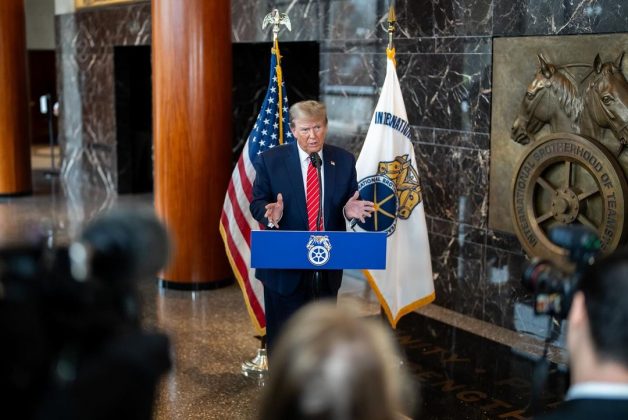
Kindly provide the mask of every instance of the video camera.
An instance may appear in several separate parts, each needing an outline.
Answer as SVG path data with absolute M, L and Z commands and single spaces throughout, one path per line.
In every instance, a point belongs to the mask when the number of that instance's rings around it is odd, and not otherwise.
M 578 287 L 579 281 L 585 268 L 593 263 L 601 247 L 601 243 L 596 232 L 583 225 L 571 225 L 552 228 L 549 232 L 549 239 L 555 244 L 566 249 L 568 253 L 568 258 L 575 268 L 572 272 L 562 269 L 557 265 L 547 260 L 533 260 L 524 270 L 522 277 L 522 284 L 534 294 L 534 306 L 536 314 L 544 314 L 552 316 L 558 319 L 565 319 L 569 311 L 573 295 Z
M 0 370 L 0 399 L 5 413 L 20 413 L 19 418 L 151 418 L 153 398 L 157 380 L 170 366 L 168 338 L 163 334 L 143 332 L 141 326 L 137 280 L 153 276 L 166 264 L 169 251 L 168 234 L 153 214 L 119 211 L 96 219 L 85 228 L 79 238 L 68 246 L 49 249 L 43 243 L 19 245 L 0 251 Z

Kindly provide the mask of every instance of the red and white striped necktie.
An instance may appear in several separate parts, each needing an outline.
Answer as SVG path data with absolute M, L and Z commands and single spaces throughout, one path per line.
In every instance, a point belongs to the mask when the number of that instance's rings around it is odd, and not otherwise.
M 311 161 L 309 162 L 307 173 L 307 180 L 306 182 L 307 186 L 306 203 L 308 218 L 309 231 L 316 231 L 316 223 L 320 202 L 320 194 L 318 182 L 318 174 Z M 323 218 L 321 216 L 320 230 L 324 230 Z

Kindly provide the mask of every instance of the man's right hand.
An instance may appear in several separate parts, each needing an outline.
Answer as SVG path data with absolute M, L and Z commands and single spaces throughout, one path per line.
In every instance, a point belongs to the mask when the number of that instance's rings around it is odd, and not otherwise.
M 353 196 L 349 199 L 344 208 L 344 213 L 346 218 L 353 219 L 357 219 L 364 223 L 365 223 L 365 217 L 371 217 L 371 215 L 374 210 L 374 203 L 370 201 L 362 200 L 358 200 L 360 192 L 356 191 Z
M 278 228 L 279 226 L 278 222 L 281 218 L 283 214 L 283 209 L 284 207 L 283 202 L 283 198 L 281 192 L 277 196 L 277 202 L 273 203 L 270 203 L 265 206 L 266 211 L 264 217 L 267 218 L 269 223 L 274 227 Z

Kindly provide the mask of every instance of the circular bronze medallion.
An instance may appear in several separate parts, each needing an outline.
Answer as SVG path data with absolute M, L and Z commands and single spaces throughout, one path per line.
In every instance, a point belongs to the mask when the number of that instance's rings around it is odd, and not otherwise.
M 595 140 L 572 133 L 551 133 L 529 145 L 518 165 L 513 178 L 512 188 L 513 194 L 511 203 L 516 233 L 526 252 L 531 256 L 562 260 L 566 255 L 566 251 L 550 241 L 547 235 L 548 229 L 554 226 L 577 223 L 589 226 L 597 231 L 601 240 L 602 252 L 607 253 L 617 248 L 625 236 L 625 199 L 628 193 L 626 178 L 616 159 L 605 147 Z

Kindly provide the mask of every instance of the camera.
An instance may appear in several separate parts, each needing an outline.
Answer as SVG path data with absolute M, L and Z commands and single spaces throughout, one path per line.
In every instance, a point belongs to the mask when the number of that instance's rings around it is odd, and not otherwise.
M 20 418 L 72 419 L 87 418 L 151 418 L 154 394 L 158 378 L 170 368 L 169 339 L 163 334 L 147 332 L 142 329 L 137 281 L 155 275 L 166 263 L 169 251 L 168 234 L 153 214 L 125 211 L 117 211 L 98 218 L 88 224 L 79 237 L 68 246 L 49 248 L 43 243 L 28 243 L 0 249 L 0 391 L 0 400 L 5 412 L 20 413 Z
M 559 319 L 566 319 L 573 295 L 578 287 L 579 281 L 586 267 L 593 263 L 601 248 L 601 244 L 597 232 L 583 225 L 570 225 L 568 226 L 558 226 L 549 230 L 549 239 L 555 244 L 565 249 L 572 269 L 565 269 L 551 261 L 536 259 L 526 266 L 522 275 L 522 283 L 524 287 L 533 293 L 535 313 L 549 315 Z

